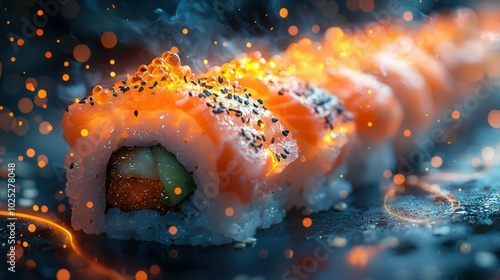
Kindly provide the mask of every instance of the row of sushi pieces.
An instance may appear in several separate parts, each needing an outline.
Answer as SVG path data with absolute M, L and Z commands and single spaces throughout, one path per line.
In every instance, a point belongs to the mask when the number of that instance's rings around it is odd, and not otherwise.
M 265 58 L 258 52 L 241 56 L 202 75 L 194 75 L 188 66 L 182 64 L 177 53 L 166 52 L 147 65 L 140 65 L 135 73 L 109 87 L 96 86 L 90 96 L 68 107 L 62 121 L 64 136 L 70 147 L 65 162 L 67 169 L 67 195 L 72 208 L 72 226 L 77 230 L 95 234 L 106 232 L 110 238 L 144 240 L 170 244 L 212 245 L 244 240 L 254 236 L 257 230 L 282 221 L 287 210 L 295 207 L 309 212 L 326 210 L 349 194 L 350 184 L 340 177 L 346 167 L 361 182 L 378 177 L 383 169 L 390 168 L 381 157 L 386 153 L 405 149 L 411 141 L 402 137 L 403 129 L 418 134 L 430 123 L 434 114 L 467 92 L 466 88 L 482 77 L 492 41 L 484 39 L 471 11 L 461 10 L 452 15 L 439 17 L 414 29 L 401 30 L 393 26 L 378 24 L 361 31 L 347 32 L 337 28 L 329 28 L 321 44 L 305 39 L 293 44 L 280 56 Z

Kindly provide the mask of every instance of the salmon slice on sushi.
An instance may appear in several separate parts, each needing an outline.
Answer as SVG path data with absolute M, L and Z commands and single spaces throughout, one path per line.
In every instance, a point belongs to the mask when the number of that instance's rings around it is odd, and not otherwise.
M 272 111 L 277 118 L 294 136 L 297 142 L 299 154 L 299 159 L 287 166 L 284 172 L 286 173 L 285 186 L 289 187 L 291 192 L 288 202 L 288 208 L 294 207 L 311 211 L 319 211 L 329 209 L 350 191 L 350 185 L 339 177 L 340 168 L 343 164 L 351 144 L 355 129 L 351 114 L 346 111 L 341 100 L 332 94 L 292 75 L 277 57 L 266 60 L 258 51 L 248 55 L 243 55 L 219 67 L 215 67 L 209 72 L 214 75 L 219 75 L 240 85 L 249 94 Z M 288 157 L 288 150 L 283 153 L 277 154 L 278 158 Z
M 285 214 L 284 208 L 288 191 L 281 186 L 285 177 L 283 172 L 298 156 L 298 147 L 292 132 L 280 122 L 275 122 L 273 113 L 255 99 L 222 77 L 195 78 L 188 66 L 183 66 L 176 54 L 167 52 L 147 65 L 141 65 L 133 75 L 107 88 L 96 86 L 91 96 L 69 106 L 63 117 L 64 136 L 70 147 L 65 163 L 68 181 L 66 190 L 72 210 L 72 226 L 87 233 L 99 234 L 105 232 L 112 238 L 135 239 L 171 244 L 211 245 L 243 240 L 254 235 L 258 228 L 265 228 L 281 221 Z M 277 157 L 285 151 L 287 157 Z

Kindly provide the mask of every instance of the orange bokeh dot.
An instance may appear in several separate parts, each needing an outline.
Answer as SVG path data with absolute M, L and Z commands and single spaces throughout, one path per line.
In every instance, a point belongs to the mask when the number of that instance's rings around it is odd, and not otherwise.
M 20 111 L 26 114 L 31 112 L 33 108 L 33 102 L 28 98 L 21 98 L 18 103 L 18 107 Z
M 28 227 L 28 231 L 31 232 L 35 232 L 36 230 L 36 225 L 32 224 L 29 224 Z
M 175 46 L 174 46 L 172 47 L 171 47 L 170 51 L 173 53 L 179 53 L 179 49 Z
M 288 33 L 292 36 L 294 36 L 298 34 L 298 30 L 297 26 L 293 25 L 288 28 Z
M 70 278 L 70 272 L 68 270 L 64 269 L 59 269 L 56 275 L 56 279 L 59 280 L 69 280 Z
M 411 130 L 407 129 L 403 131 L 403 133 L 405 137 L 407 137 L 411 136 Z
M 42 16 L 44 14 L 43 10 L 38 10 L 37 13 L 38 16 Z
M 174 188 L 174 192 L 176 195 L 180 195 L 182 192 L 182 188 L 178 187 L 176 187 Z
M 284 252 L 284 256 L 289 259 L 291 259 L 293 257 L 293 253 L 294 254 L 292 249 L 285 249 Z
M 404 11 L 403 18 L 404 20 L 408 22 L 413 20 L 413 13 L 410 11 L 406 11 L 405 13 Z
M 150 268 L 150 273 L 153 275 L 157 275 L 159 274 L 161 269 L 160 268 L 159 266 L 155 264 L 156 265 L 152 265 Z
M 500 110 L 491 110 L 488 115 L 488 123 L 494 128 L 500 128 Z
M 360 0 L 359 3 L 359 7 L 365 12 L 371 12 L 375 8 L 375 4 L 374 0 Z
M 40 123 L 39 128 L 39 132 L 44 135 L 46 135 L 50 133 L 53 129 L 52 125 L 48 122 L 46 121 L 44 121 Z
M 24 157 L 20 155 L 19 157 L 18 155 L 18 161 L 22 162 L 24 159 Z
M 87 46 L 83 44 L 79 44 L 75 46 L 73 50 L 73 57 L 79 62 L 85 62 L 90 58 L 91 52 L 88 46 Z
M 48 60 L 49 59 L 52 57 L 52 53 L 49 51 L 48 50 L 45 54 L 45 56 Z
M 47 92 L 43 89 L 42 89 L 38 91 L 38 97 L 43 99 L 44 98 L 47 96 Z
M 64 81 L 68 81 L 70 78 L 71 77 L 67 74 L 63 74 L 62 76 L 62 80 Z
M 148 278 L 147 274 L 145 273 L 147 272 L 142 271 L 138 271 L 135 275 L 135 279 L 138 280 L 147 280 Z
M 288 10 L 285 8 L 281 8 L 279 12 L 280 17 L 285 18 L 288 16 Z
M 229 217 L 233 216 L 234 214 L 234 209 L 231 207 L 227 207 L 225 210 L 225 215 Z
M 43 36 L 44 32 L 43 29 L 38 29 L 37 28 L 36 33 L 38 36 Z
M 455 118 L 455 120 L 460 118 L 461 114 L 459 111 L 455 110 L 456 111 L 453 111 L 451 115 L 454 120 Z
M 18 46 L 23 46 L 24 44 L 24 40 L 22 39 L 18 39 L 17 42 Z
M 48 212 L 48 207 L 45 205 L 44 204 L 41 208 L 41 211 L 44 213 Z
M 182 31 L 183 34 L 185 35 L 189 33 L 189 30 L 186 28 L 185 27 Z
M 36 154 L 34 149 L 33 148 L 29 148 L 26 152 L 26 155 L 31 158 L 35 156 L 35 154 Z
M 31 260 L 27 260 L 25 263 L 25 265 L 28 270 L 32 270 L 32 269 L 36 268 L 36 263 L 35 261 L 30 259 Z
M 173 235 L 177 234 L 177 230 L 178 231 L 176 227 L 174 226 L 170 226 L 168 231 L 169 231 L 170 234 Z
M 44 155 L 40 155 L 38 158 L 38 165 L 40 168 L 44 168 L 48 163 L 48 158 Z
M 37 205 L 33 205 L 32 209 L 34 210 L 32 211 L 36 211 L 35 212 L 39 210 L 39 206 Z
M 405 176 L 402 174 L 396 174 L 393 179 L 394 183 L 400 185 L 404 183 L 405 181 Z
M 434 156 L 431 160 L 431 165 L 435 168 L 437 168 L 441 167 L 441 166 L 443 162 L 442 158 L 438 156 Z
M 312 32 L 314 33 L 318 33 L 320 30 L 320 26 L 316 24 L 312 26 Z
M 311 226 L 312 224 L 312 219 L 308 217 L 307 217 L 303 219 L 302 222 L 303 226 L 307 228 Z
M 117 42 L 117 37 L 115 34 L 115 33 L 108 31 L 109 32 L 104 32 L 101 36 L 101 43 L 105 48 L 110 49 L 116 46 Z
M 57 208 L 59 212 L 64 212 L 66 210 L 66 206 L 63 204 L 59 204 Z
M 88 208 L 92 208 L 93 206 L 93 202 L 92 201 L 88 201 L 86 204 L 87 209 Z

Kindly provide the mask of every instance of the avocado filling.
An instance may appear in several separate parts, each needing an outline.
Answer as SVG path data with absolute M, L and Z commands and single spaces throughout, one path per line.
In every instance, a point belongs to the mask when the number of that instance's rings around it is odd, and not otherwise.
M 196 187 L 192 176 L 177 160 L 173 154 L 168 152 L 160 146 L 155 146 L 151 147 L 124 147 L 114 152 L 113 153 L 108 164 L 107 175 L 107 199 L 108 207 L 114 207 L 119 208 L 124 211 L 130 211 L 144 209 L 152 209 L 164 214 L 168 211 L 173 210 L 193 192 Z

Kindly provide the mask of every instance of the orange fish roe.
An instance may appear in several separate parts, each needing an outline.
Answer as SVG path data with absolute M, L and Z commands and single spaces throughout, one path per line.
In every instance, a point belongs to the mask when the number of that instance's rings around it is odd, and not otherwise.
M 129 211 L 145 209 L 150 209 L 158 211 L 160 214 L 164 214 L 170 209 L 162 200 L 163 187 L 160 181 L 151 179 L 131 177 L 133 178 L 112 179 L 107 194 L 107 202 L 113 207 L 117 207 L 124 211 Z

